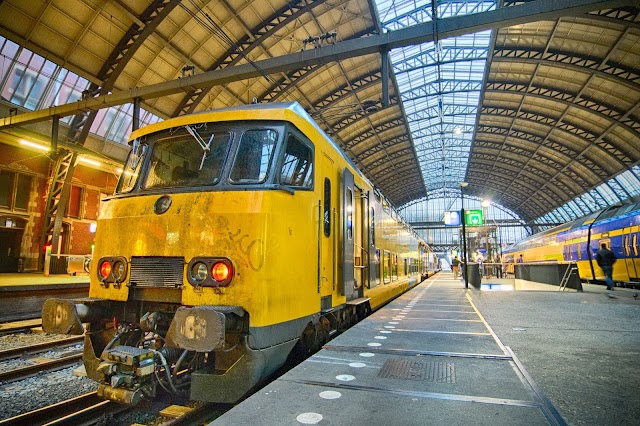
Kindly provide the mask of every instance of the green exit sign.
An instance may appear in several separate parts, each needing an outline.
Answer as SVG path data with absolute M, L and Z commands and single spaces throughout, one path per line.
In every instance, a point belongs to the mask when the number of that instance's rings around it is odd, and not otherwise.
M 481 210 L 466 210 L 465 213 L 465 224 L 468 226 L 480 226 L 484 225 L 483 211 Z

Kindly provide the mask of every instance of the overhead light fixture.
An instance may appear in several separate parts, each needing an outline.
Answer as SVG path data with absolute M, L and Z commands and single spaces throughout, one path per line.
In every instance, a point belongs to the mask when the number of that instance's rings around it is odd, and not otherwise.
M 101 163 L 97 161 L 89 159 L 85 157 L 80 157 L 79 160 L 87 164 L 99 167 L 100 165 L 101 167 Z
M 41 145 L 39 144 L 24 140 L 20 139 L 19 142 L 21 145 L 26 146 L 40 150 L 44 151 L 48 151 L 51 149 L 47 146 Z

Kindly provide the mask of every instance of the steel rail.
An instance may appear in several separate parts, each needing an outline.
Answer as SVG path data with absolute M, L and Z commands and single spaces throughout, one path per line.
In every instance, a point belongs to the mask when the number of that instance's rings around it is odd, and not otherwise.
M 110 401 L 105 401 L 98 397 L 97 392 L 93 391 L 58 403 L 2 420 L 0 420 L 0 426 L 17 425 L 31 425 L 29 426 L 72 424 L 76 426 L 84 424 L 91 424 L 90 420 L 97 418 L 108 412 L 124 411 L 130 407 L 119 405 Z
M 75 354 L 60 358 L 52 359 L 47 361 L 25 366 L 7 371 L 0 372 L 0 382 L 11 382 L 25 379 L 36 375 L 42 372 L 49 372 L 62 369 L 77 363 L 82 360 L 82 353 Z
M 0 351 L 0 361 L 18 358 L 27 355 L 31 355 L 45 351 L 54 348 L 62 348 L 82 343 L 83 341 L 83 336 L 74 336 L 37 344 L 4 350 Z

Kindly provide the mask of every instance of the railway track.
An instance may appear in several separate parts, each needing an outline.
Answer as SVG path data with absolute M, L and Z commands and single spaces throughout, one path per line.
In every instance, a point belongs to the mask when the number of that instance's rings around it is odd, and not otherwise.
M 46 358 L 34 356 L 40 353 L 56 349 L 63 350 L 73 345 L 77 345 L 82 342 L 82 336 L 76 336 L 67 338 L 21 347 L 0 351 L 0 361 L 7 361 L 20 358 L 24 358 L 33 362 L 33 364 L 19 367 L 5 371 L 0 371 L 0 382 L 6 383 L 25 379 L 34 376 L 43 372 L 49 372 L 59 370 L 71 366 L 80 362 L 82 358 L 82 351 L 76 351 L 59 358 Z
M 96 392 L 91 392 L 80 396 L 0 421 L 0 426 L 29 425 L 29 426 L 52 425 L 67 425 L 80 426 L 96 424 L 106 414 L 112 414 L 122 412 L 131 408 L 109 401 L 105 401 L 98 397 Z
M 10 322 L 0 323 L 0 336 L 15 333 L 28 331 L 34 328 L 42 326 L 42 321 L 40 317 L 35 319 L 21 320 Z
M 50 372 L 66 368 L 80 362 L 82 358 L 82 353 L 78 353 L 61 358 L 39 361 L 32 365 L 29 365 L 3 372 L 0 372 L 0 382 L 6 383 L 25 379 L 39 374 L 43 372 Z
M 83 336 L 75 336 L 67 338 L 26 346 L 4 350 L 0 351 L 0 361 L 4 361 L 38 353 L 52 349 L 66 347 L 79 344 L 83 342 Z

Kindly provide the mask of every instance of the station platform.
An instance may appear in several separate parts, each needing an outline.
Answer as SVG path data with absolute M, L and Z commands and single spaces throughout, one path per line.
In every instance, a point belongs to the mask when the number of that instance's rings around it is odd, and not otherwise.
M 46 278 L 42 272 L 38 273 L 0 273 L 0 292 L 3 287 L 7 287 L 15 289 L 15 287 L 51 286 L 68 285 L 74 285 L 78 284 L 83 287 L 88 287 L 90 279 L 88 274 L 79 275 L 61 274 L 50 275 Z
M 544 286 L 535 291 L 501 291 L 464 289 L 462 280 L 453 278 L 452 273 L 440 273 L 410 290 L 330 342 L 320 351 L 214 421 L 213 425 L 257 424 L 264 425 L 297 425 L 301 424 L 338 425 L 390 425 L 460 424 L 491 425 L 635 424 L 640 415 L 639 372 L 634 363 L 640 355 L 640 304 L 634 297 L 618 296 L 614 299 L 599 291 L 561 292 L 551 286 Z M 492 284 L 489 277 L 482 284 Z
M 45 276 L 41 273 L 0 273 L 0 322 L 23 320 L 40 317 L 42 306 L 45 300 L 52 297 L 67 298 L 69 299 L 87 297 L 89 292 L 89 285 L 90 279 L 88 275 L 70 275 L 66 274 Z

